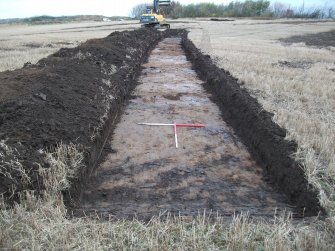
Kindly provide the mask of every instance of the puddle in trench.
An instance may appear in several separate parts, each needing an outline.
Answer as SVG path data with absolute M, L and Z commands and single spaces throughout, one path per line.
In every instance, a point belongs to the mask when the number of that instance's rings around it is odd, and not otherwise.
M 204 90 L 196 74 L 191 68 L 191 63 L 187 61 L 178 38 L 166 38 L 154 49 L 140 77 L 140 83 L 134 91 L 133 96 L 113 134 L 113 139 L 108 143 L 115 151 L 108 156 L 98 169 L 96 176 L 84 190 L 79 211 L 94 212 L 105 215 L 113 215 L 119 218 L 140 217 L 147 218 L 165 211 L 185 215 L 196 215 L 204 210 L 226 215 L 248 210 L 251 215 L 274 215 L 276 208 L 278 212 L 285 209 L 285 197 L 275 192 L 263 179 L 261 167 L 256 164 L 244 146 L 222 119 L 218 107 L 210 101 L 209 96 Z M 173 126 L 153 126 L 137 125 L 141 122 L 166 123 L 204 123 L 206 128 L 177 128 L 179 148 L 175 148 Z

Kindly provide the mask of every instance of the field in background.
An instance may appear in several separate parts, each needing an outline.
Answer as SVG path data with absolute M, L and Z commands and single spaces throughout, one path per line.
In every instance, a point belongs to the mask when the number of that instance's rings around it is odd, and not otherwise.
M 74 47 L 89 39 L 106 37 L 111 33 L 115 31 L 121 31 L 126 29 L 130 30 L 135 29 L 140 27 L 138 21 L 114 21 L 112 22 L 86 22 L 62 24 L 36 25 L 15 25 L 17 24 L 10 25 L 4 24 L 0 26 L 0 71 L 11 70 L 21 68 L 25 63 L 29 62 L 34 64 L 40 59 L 45 57 L 57 51 L 61 48 L 70 47 Z
M 33 239 L 37 249 L 62 247 L 67 248 L 95 248 L 100 247 L 121 249 L 125 247 L 132 249 L 144 249 L 148 247 L 153 250 L 170 245 L 170 249 L 183 249 L 188 246 L 192 249 L 212 249 L 216 246 L 227 247 L 235 250 L 260 248 L 264 250 L 270 250 L 276 247 L 280 250 L 296 249 L 329 249 L 331 238 L 326 241 L 328 231 L 334 231 L 335 199 L 334 185 L 335 165 L 335 134 L 333 126 L 335 121 L 335 47 L 326 48 L 308 47 L 303 43 L 288 45 L 281 43 L 278 39 L 296 35 L 323 32 L 334 29 L 334 22 L 313 22 L 281 20 L 272 21 L 246 20 L 239 20 L 232 22 L 215 22 L 202 19 L 187 19 L 172 21 L 171 28 L 186 28 L 190 31 L 189 36 L 196 46 L 213 58 L 220 67 L 230 71 L 251 94 L 258 99 L 265 109 L 275 114 L 274 120 L 282 126 L 288 129 L 288 137 L 297 141 L 300 148 L 296 156 L 305 166 L 307 179 L 319 190 L 321 203 L 334 218 L 328 218 L 329 223 L 325 226 L 323 222 L 295 225 L 286 218 L 276 219 L 276 223 L 254 222 L 244 216 L 235 218 L 232 222 L 223 222 L 222 218 L 213 224 L 204 217 L 190 222 L 179 219 L 171 219 L 164 223 L 156 219 L 147 224 L 120 221 L 116 223 L 107 222 L 103 223 L 79 219 L 69 220 L 65 218 L 64 209 L 52 200 L 41 205 L 33 199 L 27 197 L 26 203 L 12 211 L 3 211 L 0 216 L 1 226 L 5 222 L 11 222 L 6 233 L 0 232 L 0 243 L 19 233 L 23 226 L 27 231 L 18 236 L 24 241 L 16 243 L 17 248 L 29 247 L 29 240 Z M 33 26 L 19 25 L 0 25 L 0 71 L 10 70 L 21 67 L 27 62 L 35 63 L 40 59 L 64 47 L 74 47 L 88 39 L 104 37 L 115 31 L 140 28 L 137 21 L 125 22 L 77 23 Z M 38 243 L 48 242 L 47 247 Z

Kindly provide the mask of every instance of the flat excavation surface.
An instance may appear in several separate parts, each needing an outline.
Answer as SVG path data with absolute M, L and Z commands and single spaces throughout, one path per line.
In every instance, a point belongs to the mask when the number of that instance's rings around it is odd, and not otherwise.
M 163 212 L 185 215 L 197 215 L 205 210 L 224 215 L 229 215 L 235 212 L 249 211 L 251 215 L 264 215 L 269 216 L 288 207 L 284 196 L 277 193 L 264 180 L 261 167 L 257 165 L 233 131 L 222 119 L 219 109 L 210 99 L 210 95 L 204 91 L 201 81 L 193 70 L 183 51 L 180 38 L 164 38 L 153 51 L 145 65 L 138 85 L 107 146 L 112 150 L 97 169 L 96 175 L 83 191 L 80 205 L 75 211 L 88 213 L 95 212 L 101 215 L 112 215 L 119 218 L 129 218 L 133 217 L 148 218 Z M 137 125 L 142 122 L 163 123 L 205 123 L 205 128 L 181 127 L 177 129 L 179 148 L 175 146 L 173 126 L 157 126 Z

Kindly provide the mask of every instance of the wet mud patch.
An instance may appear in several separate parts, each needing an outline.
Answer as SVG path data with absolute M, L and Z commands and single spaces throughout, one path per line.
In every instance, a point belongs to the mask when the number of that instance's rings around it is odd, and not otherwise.
M 279 41 L 290 44 L 297 43 L 304 43 L 308 46 L 315 46 L 321 48 L 328 47 L 330 46 L 335 47 L 335 30 L 330 30 L 332 31 L 318 33 L 316 34 L 299 35 L 281 39 Z
M 292 158 L 297 149 L 297 144 L 292 141 L 285 140 L 286 130 L 280 127 L 272 121 L 272 114 L 264 110 L 255 98 L 251 97 L 249 93 L 238 84 L 238 80 L 232 76 L 229 72 L 217 67 L 210 57 L 201 53 L 188 38 L 184 33 L 182 44 L 188 58 L 192 62 L 193 67 L 200 77 L 205 82 L 204 86 L 207 91 L 212 94 L 212 99 L 220 108 L 223 119 L 233 128 L 235 132 L 246 146 L 253 157 L 263 168 L 264 172 L 264 176 L 277 190 L 282 192 L 288 196 L 290 203 L 294 206 L 297 213 L 301 215 L 316 215 L 323 210 L 318 201 L 317 193 L 307 182 L 302 166 Z M 327 33 L 326 36 L 332 36 L 333 33 Z

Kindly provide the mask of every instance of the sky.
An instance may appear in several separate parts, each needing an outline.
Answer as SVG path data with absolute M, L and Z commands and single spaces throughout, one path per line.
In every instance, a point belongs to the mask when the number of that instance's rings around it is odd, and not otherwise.
M 11 18 L 19 18 L 43 15 L 57 16 L 74 15 L 93 15 L 116 16 L 127 16 L 131 14 L 131 9 L 136 5 L 142 3 L 150 2 L 153 0 L 119 0 L 121 1 L 113 0 L 0 0 L 0 19 Z M 301 6 L 304 1 L 306 8 L 317 7 L 315 6 L 321 7 L 325 5 L 335 7 L 335 0 L 270 0 L 275 3 L 276 1 L 291 5 L 292 7 Z M 179 0 L 180 4 L 185 4 L 205 2 L 209 2 L 217 4 L 228 4 L 232 0 Z

